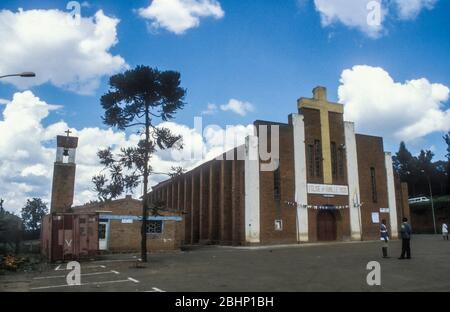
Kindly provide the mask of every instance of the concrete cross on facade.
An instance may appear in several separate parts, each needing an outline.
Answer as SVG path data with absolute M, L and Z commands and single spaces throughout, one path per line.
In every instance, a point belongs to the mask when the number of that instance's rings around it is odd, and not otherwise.
M 69 128 L 67 131 L 64 132 L 68 135 L 66 136 L 69 137 L 72 132 L 71 132 Z
M 342 104 L 328 102 L 326 92 L 326 88 L 322 87 L 316 87 L 313 91 L 314 96 L 312 99 L 306 98 L 300 98 L 298 101 L 298 108 L 300 109 L 305 108 L 319 110 L 320 112 L 321 136 L 322 158 L 324 184 L 332 184 L 332 171 L 331 148 L 330 137 L 329 114 L 331 112 L 343 114 L 344 112 L 344 108 Z

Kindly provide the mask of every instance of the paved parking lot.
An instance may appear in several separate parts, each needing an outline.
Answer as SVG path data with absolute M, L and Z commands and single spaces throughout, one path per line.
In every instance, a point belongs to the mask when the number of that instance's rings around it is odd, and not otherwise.
M 248 248 L 218 247 L 197 247 L 185 252 L 166 254 L 151 254 L 145 268 L 136 268 L 137 255 L 116 255 L 106 256 L 98 261 L 88 261 L 81 264 L 81 286 L 67 286 L 65 264 L 52 266 L 49 270 L 37 273 L 0 276 L 0 291 L 125 291 L 129 292 L 190 291 L 218 291 L 222 292 L 241 291 L 424 291 L 450 291 L 450 243 L 442 240 L 440 236 L 413 236 L 412 246 L 413 260 L 398 260 L 401 241 L 390 242 L 390 259 L 381 259 L 381 242 L 360 242 Z M 366 280 L 368 272 L 366 266 L 369 261 L 378 261 L 381 266 L 381 286 L 368 286 Z

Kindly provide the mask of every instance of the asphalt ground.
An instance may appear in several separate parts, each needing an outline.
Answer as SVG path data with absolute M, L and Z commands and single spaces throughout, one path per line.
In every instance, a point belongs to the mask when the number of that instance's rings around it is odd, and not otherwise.
M 368 292 L 393 291 L 450 291 L 450 241 L 445 241 L 438 235 L 417 235 L 412 238 L 412 260 L 399 260 L 401 241 L 390 241 L 389 246 L 389 258 L 385 259 L 381 257 L 382 242 L 356 242 L 254 247 L 226 247 L 214 246 L 194 247 L 178 253 L 150 254 L 148 263 L 142 266 L 137 261 L 138 255 L 128 254 L 104 256 L 97 260 L 81 262 L 81 285 L 68 285 L 66 264 L 54 264 L 41 272 L 10 274 L 0 277 L 0 291 L 68 292 L 113 292 L 117 291 L 134 292 L 259 292 L 347 291 Z M 370 286 L 367 282 L 367 276 L 372 270 L 366 267 L 370 261 L 377 261 L 380 265 L 381 285 Z

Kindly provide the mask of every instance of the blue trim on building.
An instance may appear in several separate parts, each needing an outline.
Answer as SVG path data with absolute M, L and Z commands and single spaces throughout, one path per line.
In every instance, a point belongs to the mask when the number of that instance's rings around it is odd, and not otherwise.
M 140 216 L 126 215 L 116 215 L 104 214 L 100 214 L 98 219 L 111 220 L 121 220 L 126 219 L 136 221 L 142 221 L 142 217 Z M 178 221 L 178 222 L 182 221 L 182 217 L 178 216 L 149 216 L 148 215 L 147 220 L 158 221 Z

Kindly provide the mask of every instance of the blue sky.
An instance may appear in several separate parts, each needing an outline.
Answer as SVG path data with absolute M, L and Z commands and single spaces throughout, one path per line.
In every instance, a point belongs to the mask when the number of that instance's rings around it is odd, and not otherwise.
M 216 104 L 215 112 L 203 115 L 205 124 L 213 123 L 221 126 L 238 124 L 247 125 L 258 119 L 286 122 L 288 114 L 296 112 L 296 99 L 302 96 L 310 97 L 312 88 L 318 85 L 327 86 L 329 98 L 333 101 L 349 102 L 348 108 L 359 107 L 349 116 L 355 116 L 358 131 L 385 136 L 385 150 L 397 152 L 399 140 L 407 137 L 407 145 L 415 154 L 422 148 L 432 148 L 437 158 L 444 159 L 445 148 L 442 136 L 450 126 L 444 124 L 450 119 L 448 96 L 444 87 L 450 86 L 450 23 L 449 19 L 450 1 L 417 0 L 418 7 L 401 17 L 400 5 L 407 6 L 403 0 L 382 1 L 384 12 L 381 28 L 373 35 L 352 16 L 352 1 L 348 8 L 342 6 L 326 11 L 323 5 L 327 0 L 277 0 L 267 1 L 203 0 L 223 11 L 221 17 L 217 12 L 198 17 L 198 25 L 185 29 L 183 33 L 175 33 L 166 27 L 153 24 L 158 19 L 140 16 L 138 9 L 151 7 L 150 0 L 124 1 L 90 1 L 81 5 L 81 17 L 90 19 L 101 9 L 106 17 L 120 19 L 115 29 L 117 43 L 105 49 L 108 54 L 121 57 L 130 67 L 142 64 L 163 69 L 173 69 L 181 72 L 183 86 L 187 89 L 186 108 L 177 115 L 175 122 L 193 128 L 193 116 L 200 116 L 209 104 Z M 123 67 L 112 67 L 95 75 L 101 83 L 88 94 L 81 94 L 57 83 L 45 81 L 36 85 L 22 85 L 3 82 L 0 86 L 0 100 L 10 101 L 15 93 L 30 90 L 34 96 L 49 104 L 62 105 L 60 109 L 50 111 L 48 117 L 38 120 L 44 128 L 62 121 L 79 130 L 91 127 L 107 128 L 101 123 L 102 111 L 99 102 L 100 96 L 106 91 L 109 73 L 120 71 Z M 416 127 L 402 119 L 402 128 L 396 128 L 397 115 L 404 104 L 404 93 L 408 94 L 407 81 L 422 79 L 432 84 L 442 86 L 434 103 L 441 105 L 434 109 L 441 114 L 441 126 L 429 125 L 431 120 L 415 120 L 422 125 Z M 35 9 L 67 11 L 65 1 L 44 1 L 30 0 L 22 1 L 2 0 L 1 9 L 17 13 L 19 7 L 26 11 Z M 393 99 L 387 106 L 380 105 L 389 95 L 392 90 L 373 85 L 366 93 L 379 92 L 380 97 L 368 102 L 359 103 L 366 98 L 351 83 L 372 75 L 379 77 L 367 80 L 369 84 L 382 79 L 392 78 Z M 220 109 L 220 105 L 226 105 L 231 99 L 250 103 L 253 109 L 242 114 Z M 16 64 L 3 66 L 0 53 L 0 70 L 36 70 L 33 68 L 19 68 Z M 423 115 L 428 110 L 421 108 L 419 92 L 412 114 Z M 32 64 L 33 54 L 31 50 L 23 64 Z M 344 70 L 350 70 L 348 79 L 340 80 Z M 59 65 L 62 70 L 73 60 L 69 59 Z M 357 112 L 375 115 L 370 118 L 361 117 Z M 398 96 L 396 83 L 405 87 Z M 378 106 L 382 107 L 365 110 L 365 105 Z M 338 95 L 338 88 L 343 85 L 341 99 Z M 56 52 L 49 49 L 48 59 Z M 0 113 L 8 106 L 0 104 Z M 375 71 L 375 67 L 381 69 L 385 75 Z M 392 107 L 394 117 L 390 118 L 389 112 Z M 368 66 L 356 70 L 357 65 Z M 43 146 L 50 143 L 42 140 Z M 394 136 L 395 131 L 403 134 Z

